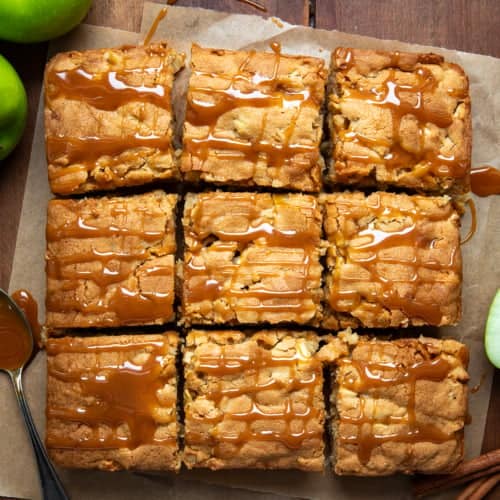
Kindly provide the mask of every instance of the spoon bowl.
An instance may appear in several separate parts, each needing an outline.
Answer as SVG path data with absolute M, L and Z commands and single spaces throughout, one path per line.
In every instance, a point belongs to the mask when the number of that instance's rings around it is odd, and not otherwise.
M 13 385 L 15 392 L 33 447 L 37 462 L 44 500 L 65 500 L 69 498 L 65 492 L 61 482 L 49 458 L 36 429 L 24 393 L 22 383 L 22 375 L 24 367 L 28 364 L 32 357 L 34 346 L 34 341 L 31 327 L 24 314 L 18 306 L 4 290 L 0 289 L 0 370 L 8 374 Z
M 31 357 L 33 351 L 34 345 L 33 337 L 30 325 L 23 313 L 7 293 L 0 289 L 0 370 L 10 374 L 18 370 L 22 370 Z

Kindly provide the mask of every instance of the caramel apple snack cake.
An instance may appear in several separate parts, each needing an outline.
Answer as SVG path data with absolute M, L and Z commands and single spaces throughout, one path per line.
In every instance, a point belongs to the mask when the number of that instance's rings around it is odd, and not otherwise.
M 146 184 L 152 181 L 178 178 L 178 172 L 172 144 L 173 126 L 173 115 L 170 95 L 175 74 L 184 64 L 184 55 L 177 53 L 162 42 L 144 46 L 66 52 L 58 54 L 48 63 L 45 74 L 45 120 L 46 142 L 50 187 L 54 193 L 64 195 Z
M 330 442 L 333 447 L 332 467 L 336 474 L 376 476 L 396 473 L 447 473 L 462 460 L 467 397 L 467 348 L 457 341 L 426 338 L 391 340 L 362 337 L 345 328 L 385 328 L 455 325 L 460 319 L 462 267 L 460 247 L 460 220 L 452 198 L 469 190 L 471 132 L 468 81 L 461 68 L 433 54 L 410 54 L 339 48 L 332 55 L 333 86 L 325 103 L 326 70 L 322 58 L 285 55 L 277 43 L 269 53 L 193 47 L 181 151 L 174 151 L 171 91 L 175 74 L 184 66 L 184 57 L 162 42 L 149 45 L 58 54 L 49 62 L 45 75 L 45 126 L 50 186 L 54 194 L 73 197 L 52 199 L 48 204 L 46 326 L 48 330 L 47 447 L 55 463 L 66 467 L 179 471 L 180 467 L 220 469 L 294 469 L 323 472 Z M 88 193 L 175 179 L 182 183 L 147 192 L 129 189 L 113 196 Z M 325 104 L 333 147 L 326 168 L 320 150 Z M 374 193 L 339 191 L 342 187 L 377 189 Z M 183 205 L 181 228 L 176 223 L 176 203 Z M 164 332 L 176 320 L 181 333 Z M 416 194 L 389 193 L 383 189 L 406 190 Z
M 437 340 L 432 338 L 406 339 L 386 341 L 358 337 L 354 334 L 339 334 L 349 345 L 350 354 L 333 352 L 337 357 L 333 374 L 332 408 L 333 464 L 335 473 L 343 475 L 379 476 L 392 474 L 396 472 L 434 474 L 451 472 L 463 459 L 464 431 L 467 415 L 468 350 L 465 345 L 453 340 Z M 333 343 L 340 343 L 338 337 Z
M 237 192 L 208 192 L 186 195 L 183 221 L 185 242 L 184 261 L 182 268 L 182 306 L 181 317 L 184 324 L 249 324 L 291 322 L 303 324 L 317 324 L 321 316 L 321 266 L 319 261 L 321 225 L 321 213 L 317 198 L 310 195 Z
M 339 47 L 332 54 L 333 85 L 328 98 L 328 123 L 333 141 L 331 157 L 328 162 L 330 180 L 338 185 L 373 186 L 379 189 L 390 188 L 404 188 L 425 193 L 444 194 L 460 194 L 468 192 L 471 155 L 471 117 L 468 78 L 460 66 L 447 62 L 440 55 L 352 49 Z
M 47 354 L 47 377 L 46 444 L 52 460 L 60 466 L 79 468 L 96 468 L 106 470 L 130 469 L 149 470 L 178 470 L 181 464 L 178 440 L 180 428 L 177 412 L 177 377 L 175 360 L 179 341 L 177 333 L 168 332 L 163 334 L 147 334 L 83 337 L 66 337 L 49 339 L 46 346 Z
M 310 332 L 289 332 L 282 330 L 263 330 L 248 336 L 239 331 L 214 331 L 192 330 L 187 335 L 184 353 L 184 371 L 185 375 L 184 396 L 185 431 L 183 461 L 188 468 L 205 467 L 213 469 L 236 468 L 283 469 L 295 468 L 310 471 L 322 471 L 324 464 L 324 451 L 323 430 L 325 415 L 322 387 L 323 381 L 322 365 L 315 356 L 319 344 L 317 335 Z
M 263 186 L 317 193 L 321 186 L 321 173 L 323 162 L 319 149 L 322 135 L 322 119 L 321 108 L 324 98 L 326 75 L 323 60 L 311 57 L 283 55 L 275 43 L 272 53 L 210 49 L 193 45 L 191 55 L 191 74 L 187 96 L 187 108 L 184 126 L 181 168 L 184 178 L 189 181 L 204 181 L 224 185 Z
M 145 194 L 122 197 L 110 197 L 75 199 L 52 199 L 48 206 L 46 267 L 47 279 L 46 306 L 46 326 L 51 330 L 75 328 L 162 324 L 173 320 L 175 260 L 176 243 L 175 236 L 175 209 L 178 195 L 155 191 Z
M 325 292 L 325 305 L 323 326 L 333 329 L 355 326 L 378 328 L 431 325 L 438 326 L 457 324 L 461 316 L 461 294 L 462 266 L 460 246 L 459 216 L 449 198 L 376 192 L 369 195 L 358 192 L 343 192 L 323 195 L 324 217 L 324 229 L 327 242 Z

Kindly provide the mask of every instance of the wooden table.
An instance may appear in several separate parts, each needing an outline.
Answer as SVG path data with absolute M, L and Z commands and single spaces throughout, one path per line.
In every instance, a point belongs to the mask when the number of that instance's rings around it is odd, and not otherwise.
M 202 7 L 234 12 L 277 16 L 291 23 L 310 25 L 320 28 L 333 29 L 364 35 L 446 47 L 500 57 L 500 38 L 498 34 L 500 23 L 500 0 L 259 0 L 268 10 L 264 13 L 237 0 L 178 0 L 177 5 Z M 5 160 L 0 169 L 0 206 L 2 234 L 0 240 L 0 287 L 7 288 L 9 281 L 26 177 L 44 66 L 48 44 L 18 45 L 0 42 L 0 53 L 8 58 L 17 69 L 27 88 L 30 110 L 27 129 L 22 141 L 14 153 Z M 86 19 L 87 23 L 135 31 L 139 31 L 143 7 L 143 0 L 94 0 L 94 4 Z M 483 452 L 500 447 L 500 371 L 496 370 L 488 416 Z

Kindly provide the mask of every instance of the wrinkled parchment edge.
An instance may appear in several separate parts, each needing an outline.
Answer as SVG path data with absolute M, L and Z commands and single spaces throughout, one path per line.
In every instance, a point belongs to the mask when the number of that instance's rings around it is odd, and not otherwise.
M 168 17 L 160 26 L 155 39 L 168 39 L 174 47 L 188 52 L 191 41 L 212 47 L 268 50 L 270 41 L 281 42 L 284 53 L 315 55 L 328 61 L 329 51 L 337 45 L 406 50 L 432 50 L 462 65 L 470 75 L 474 121 L 474 162 L 498 165 L 498 151 L 493 147 L 495 143 L 496 117 L 500 111 L 500 100 L 494 90 L 492 83 L 500 80 L 500 60 L 491 57 L 323 30 L 314 30 L 258 17 L 179 7 L 169 7 Z M 408 483 L 403 477 L 377 479 L 341 478 L 328 475 L 284 471 L 182 472 L 178 479 L 168 475 L 152 476 L 124 473 L 112 474 L 88 471 L 64 471 L 63 476 L 73 498 L 136 498 L 139 493 L 147 488 L 149 498 L 164 498 L 166 486 L 174 496 L 182 479 L 200 479 L 207 482 L 309 498 L 350 498 L 364 496 L 368 491 L 371 498 L 406 498 Z M 471 397 L 472 424 L 467 431 L 468 455 L 477 455 L 481 446 L 493 372 L 484 358 L 481 338 L 486 309 L 500 276 L 493 249 L 499 247 L 500 231 L 494 224 L 500 219 L 499 204 L 489 199 L 476 199 L 479 217 L 479 232 L 464 250 L 464 295 L 472 295 L 475 301 L 464 301 L 464 319 L 458 328 L 440 330 L 445 334 L 468 342 L 473 355 L 471 370 L 472 386 L 484 373 L 485 378 L 478 392 Z M 23 287 L 31 289 L 40 303 L 44 303 L 44 247 L 45 207 L 50 196 L 47 182 L 43 132 L 43 108 L 41 99 L 39 109 L 10 285 L 10 291 Z M 6 441 L 4 449 L 9 452 L 0 454 L 0 494 L 34 498 L 39 495 L 35 464 L 10 391 L 5 387 L 0 393 L 0 404 L 6 409 L 0 424 L 0 430 Z M 74 48 L 103 47 L 137 42 L 138 34 L 103 27 L 82 26 L 70 35 L 51 44 L 51 53 Z M 40 354 L 28 371 L 26 383 L 28 396 L 38 428 L 42 430 L 44 426 L 45 384 L 45 358 Z M 147 3 L 144 9 L 143 26 L 147 26 L 162 6 Z M 463 219 L 465 228 L 470 222 L 467 216 Z M 472 265 L 481 262 L 479 270 Z M 207 489 L 203 496 L 208 496 L 211 490 Z M 12 451 L 18 459 L 13 462 Z M 182 96 L 182 84 L 178 92 Z

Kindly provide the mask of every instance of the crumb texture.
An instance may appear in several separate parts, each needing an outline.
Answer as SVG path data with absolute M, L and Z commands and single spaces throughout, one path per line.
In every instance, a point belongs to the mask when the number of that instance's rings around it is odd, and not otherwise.
M 471 155 L 471 117 L 468 79 L 460 66 L 445 62 L 440 55 L 337 48 L 332 55 L 334 80 L 328 101 L 330 130 L 333 140 L 332 158 L 330 164 L 330 180 L 338 184 L 383 187 L 387 186 L 402 187 L 421 192 L 460 194 L 468 191 Z
M 191 74 L 187 98 L 186 120 L 184 124 L 184 150 L 182 156 L 181 169 L 185 178 L 191 181 L 201 180 L 221 184 L 253 185 L 316 192 L 321 188 L 322 159 L 319 150 L 322 133 L 322 118 L 320 110 L 323 101 L 326 72 L 322 59 L 302 56 L 286 56 L 277 51 L 270 53 L 234 51 L 202 48 L 192 45 Z
M 322 366 L 315 356 L 318 346 L 318 338 L 311 332 L 260 331 L 249 336 L 237 331 L 204 331 L 194 330 L 188 334 L 184 353 L 185 387 L 185 439 L 184 462 L 188 468 L 205 467 L 213 469 L 236 468 L 283 469 L 295 468 L 310 471 L 322 471 L 324 462 L 323 426 L 325 415 L 322 388 Z
M 178 443 L 179 425 L 176 412 L 177 390 L 175 359 L 178 343 L 178 335 L 168 331 L 166 334 L 149 334 L 78 338 L 70 337 L 49 340 L 47 344 L 47 411 L 46 444 L 51 458 L 61 466 L 79 468 L 95 468 L 105 470 L 134 469 L 143 470 L 178 470 L 180 466 Z
M 347 192 L 324 195 L 324 225 L 327 241 L 326 307 L 323 324 L 329 328 L 360 326 L 381 328 L 416 325 L 430 325 L 439 326 L 456 324 L 461 317 L 461 291 L 462 267 L 460 247 L 459 217 L 448 197 L 428 197 L 378 192 L 368 195 L 359 192 L 351 193 Z
M 91 198 L 78 200 L 50 200 L 48 207 L 46 266 L 47 277 L 46 324 L 49 328 L 106 327 L 130 325 L 160 324 L 173 320 L 175 252 L 175 207 L 178 195 L 167 195 L 159 190 L 147 194 L 124 197 Z
M 65 195 L 100 190 L 108 190 L 123 186 L 142 185 L 155 180 L 179 177 L 172 146 L 173 116 L 170 95 L 175 74 L 184 64 L 184 56 L 168 48 L 165 43 L 156 43 L 148 46 L 143 46 L 68 52 L 58 54 L 48 63 L 45 74 L 45 123 L 49 178 L 51 188 L 54 193 Z
M 278 323 L 283 322 L 316 323 L 320 316 L 321 282 L 321 267 L 319 261 L 321 214 L 317 200 L 314 196 L 297 194 L 279 195 L 251 193 L 233 193 L 214 192 L 187 195 L 184 214 L 185 254 L 184 260 L 182 304 L 184 322 L 191 324 L 228 323 L 253 324 L 263 322 Z
M 396 472 L 433 474 L 451 472 L 463 458 L 464 428 L 467 412 L 467 376 L 468 351 L 464 345 L 454 340 L 439 340 L 421 337 L 420 339 L 406 339 L 391 341 L 384 341 L 361 339 L 352 351 L 350 356 L 340 360 L 336 369 L 332 406 L 336 409 L 333 423 L 334 467 L 336 474 L 371 476 L 388 475 Z

